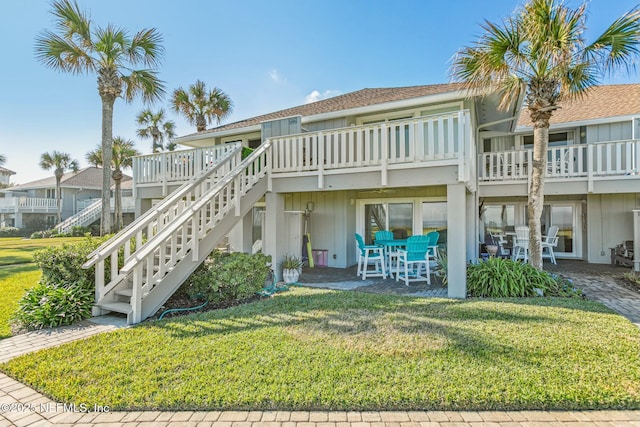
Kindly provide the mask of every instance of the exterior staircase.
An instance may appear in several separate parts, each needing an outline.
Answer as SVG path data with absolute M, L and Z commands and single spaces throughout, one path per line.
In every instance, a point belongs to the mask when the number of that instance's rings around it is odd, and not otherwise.
M 58 233 L 68 233 L 76 226 L 87 226 L 91 224 L 95 221 L 100 218 L 101 212 L 101 199 L 98 199 L 85 208 L 55 226 Z
M 266 142 L 242 162 L 240 145 L 216 159 L 214 166 L 180 187 L 169 196 L 91 254 L 83 268 L 95 267 L 96 301 L 94 315 L 110 311 L 126 314 L 128 323 L 135 324 L 154 314 L 229 232 L 267 191 L 269 180 L 268 156 L 270 152 L 270 143 Z

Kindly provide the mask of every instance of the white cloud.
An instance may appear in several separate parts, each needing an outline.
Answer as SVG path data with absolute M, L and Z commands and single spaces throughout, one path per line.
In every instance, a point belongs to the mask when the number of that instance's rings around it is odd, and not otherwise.
M 313 90 L 312 92 L 305 96 L 304 100 L 305 104 L 306 104 L 333 97 L 341 94 L 341 92 L 337 90 L 326 90 L 321 93 L 317 90 Z
M 277 69 L 274 69 L 269 72 L 269 76 L 272 81 L 276 82 L 280 82 L 282 79 Z

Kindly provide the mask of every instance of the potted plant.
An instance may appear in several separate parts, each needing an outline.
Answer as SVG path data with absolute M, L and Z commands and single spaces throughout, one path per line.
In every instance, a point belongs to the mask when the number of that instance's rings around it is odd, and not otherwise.
M 285 256 L 281 264 L 283 273 L 283 278 L 284 282 L 288 284 L 297 282 L 301 273 L 304 262 L 299 258 L 293 255 L 285 255 Z

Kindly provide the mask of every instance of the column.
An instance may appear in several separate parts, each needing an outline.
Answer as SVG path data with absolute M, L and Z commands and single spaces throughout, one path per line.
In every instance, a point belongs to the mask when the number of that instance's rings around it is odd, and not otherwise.
M 232 252 L 252 253 L 252 243 L 253 209 L 251 209 L 244 216 L 233 228 L 229 234 L 229 243 Z
M 24 227 L 23 222 L 23 213 L 21 212 L 16 211 L 15 214 L 14 227 L 18 228 L 22 228 Z
M 285 233 L 285 217 L 284 213 L 285 207 L 285 199 L 283 194 L 279 193 L 267 192 L 265 196 L 266 205 L 265 214 L 265 227 L 264 232 L 265 240 L 263 243 L 263 252 L 272 257 L 272 267 L 276 276 L 277 280 L 281 280 L 281 272 L 279 266 L 280 261 L 285 254 L 285 246 L 286 244 L 284 236 L 288 233 Z
M 451 184 L 447 186 L 447 230 L 448 296 L 451 298 L 466 298 L 466 274 L 467 252 L 467 223 L 466 190 L 464 184 Z

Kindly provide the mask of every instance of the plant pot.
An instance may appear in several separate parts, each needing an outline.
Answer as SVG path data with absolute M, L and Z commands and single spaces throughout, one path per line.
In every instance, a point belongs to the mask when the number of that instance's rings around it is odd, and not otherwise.
M 289 284 L 298 282 L 299 277 L 300 273 L 297 269 L 283 269 L 283 279 L 285 283 Z

